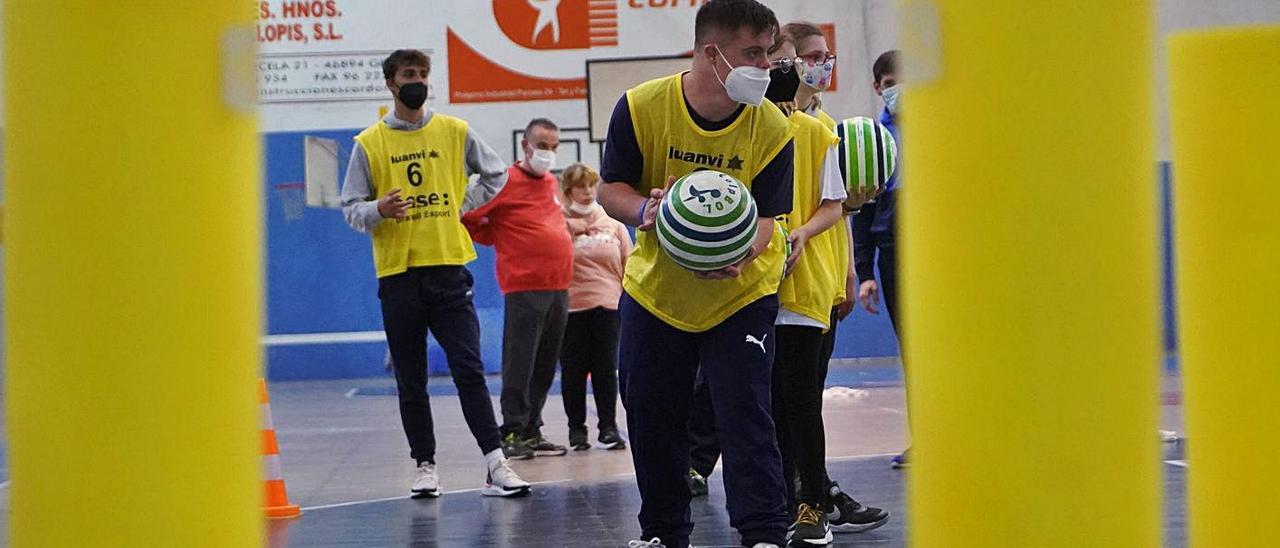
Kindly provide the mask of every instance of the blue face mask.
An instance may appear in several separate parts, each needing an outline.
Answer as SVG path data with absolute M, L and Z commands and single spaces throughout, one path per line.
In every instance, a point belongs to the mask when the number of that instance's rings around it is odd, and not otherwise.
M 886 106 L 891 114 L 896 115 L 898 110 L 900 93 L 901 93 L 901 85 L 895 85 L 882 90 L 882 97 L 885 102 Z

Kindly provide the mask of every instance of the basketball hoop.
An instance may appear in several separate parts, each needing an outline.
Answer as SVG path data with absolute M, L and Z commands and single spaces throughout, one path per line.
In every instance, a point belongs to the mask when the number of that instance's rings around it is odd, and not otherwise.
M 306 206 L 306 202 L 305 183 L 299 182 L 292 183 L 283 183 L 273 185 L 277 196 L 280 201 L 285 221 L 290 223 L 300 220 L 304 217 Z

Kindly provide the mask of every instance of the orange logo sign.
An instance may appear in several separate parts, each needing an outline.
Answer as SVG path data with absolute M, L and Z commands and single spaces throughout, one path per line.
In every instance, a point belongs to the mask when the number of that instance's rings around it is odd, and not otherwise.
M 617 0 L 493 0 L 493 9 L 499 28 L 515 44 L 533 49 L 551 50 L 558 49 L 586 49 L 592 47 L 616 46 L 618 42 L 617 19 Z

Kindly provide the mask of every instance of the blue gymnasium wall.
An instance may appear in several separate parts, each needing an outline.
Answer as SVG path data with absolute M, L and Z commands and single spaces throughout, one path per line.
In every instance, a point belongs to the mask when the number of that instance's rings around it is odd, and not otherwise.
M 369 237 L 347 227 L 339 210 L 307 208 L 301 221 L 286 222 L 282 202 L 273 185 L 303 181 L 303 133 L 278 133 L 265 135 L 267 183 L 263 190 L 267 208 L 267 331 L 268 335 L 381 331 L 382 327 Z M 266 347 L 268 373 L 271 380 L 291 380 L 383 376 L 384 343 L 346 343 Z M 478 259 L 469 266 L 475 277 L 475 298 L 481 329 L 482 356 L 488 372 L 495 373 L 500 369 L 502 330 L 502 299 L 494 273 L 493 249 L 477 245 Z M 835 358 L 894 356 L 899 350 L 886 314 L 874 316 L 859 309 L 839 327 Z M 344 172 L 355 130 L 307 133 L 336 140 L 344 145 L 339 172 Z M 1169 170 L 1167 164 L 1160 166 L 1162 212 L 1166 228 L 1169 221 Z M 447 374 L 443 353 L 433 339 L 429 344 L 429 363 L 432 374 Z M 1166 305 L 1164 312 L 1166 350 L 1175 348 L 1172 309 Z M 1167 231 L 1162 246 L 1166 274 L 1171 269 Z M 1172 299 L 1172 278 L 1166 275 L 1164 289 L 1167 304 Z
M 268 335 L 381 331 L 382 325 L 369 235 L 354 231 L 346 225 L 339 210 L 307 208 L 301 221 L 286 221 L 281 197 L 274 191 L 274 184 L 304 181 L 303 140 L 305 135 L 334 139 L 343 145 L 339 171 L 344 174 L 355 130 L 346 131 L 266 134 L 265 139 L 267 183 L 263 190 L 266 204 L 267 256 L 267 331 Z M 269 379 L 286 380 L 362 377 L 384 375 L 385 344 L 378 342 L 265 347 Z M 501 355 L 502 299 L 493 273 L 494 261 L 492 249 L 477 245 L 478 259 L 469 265 L 475 274 L 475 300 L 482 331 L 482 353 L 488 370 L 497 372 Z M 428 360 L 433 373 L 447 373 L 443 353 L 433 339 L 429 345 Z

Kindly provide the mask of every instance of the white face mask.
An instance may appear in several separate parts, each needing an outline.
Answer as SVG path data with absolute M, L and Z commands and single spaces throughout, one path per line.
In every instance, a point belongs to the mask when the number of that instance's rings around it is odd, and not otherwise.
M 734 68 L 716 45 L 717 51 L 731 69 L 727 76 L 722 82 L 729 97 L 739 103 L 755 106 L 759 106 L 764 100 L 770 81 L 769 70 L 753 66 L 742 65 Z M 720 75 L 716 70 L 717 79 Z
M 594 201 L 585 205 L 579 203 L 575 201 L 571 201 L 568 207 L 569 211 L 575 214 L 585 216 L 594 212 L 598 206 L 598 203 Z
M 527 159 L 526 164 L 530 171 L 537 175 L 542 175 L 555 167 L 556 154 L 552 151 L 540 149 L 533 149 L 532 153 Z
M 882 90 L 882 97 L 890 113 L 896 115 L 898 110 L 900 93 L 901 93 L 901 85 L 895 85 Z

